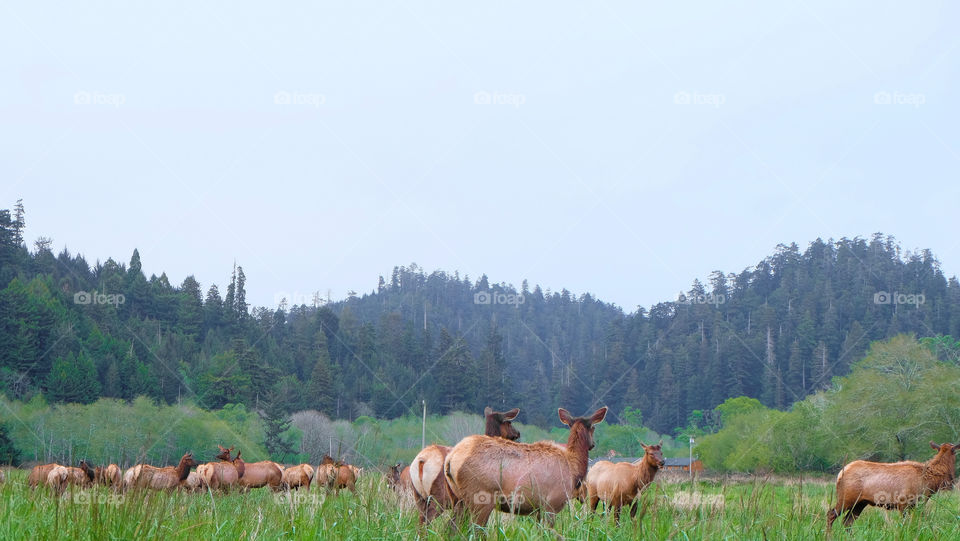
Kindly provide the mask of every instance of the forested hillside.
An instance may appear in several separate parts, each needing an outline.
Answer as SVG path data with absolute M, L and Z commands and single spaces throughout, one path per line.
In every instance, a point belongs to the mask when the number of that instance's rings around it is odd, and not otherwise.
M 0 393 L 23 401 L 40 392 L 50 401 L 90 403 L 103 396 L 130 400 L 142 394 L 170 404 L 185 396 L 210 409 L 240 402 L 276 421 L 300 409 L 316 409 L 338 418 L 393 417 L 418 408 L 424 399 L 432 412 L 479 411 L 485 406 L 521 406 L 523 421 L 544 426 L 554 424 L 558 404 L 580 413 L 597 404 L 609 404 L 615 421 L 627 405 L 639 409 L 644 424 L 661 431 L 712 422 L 707 412 L 731 396 L 751 395 L 770 407 L 785 407 L 845 374 L 872 341 L 904 333 L 960 336 L 960 283 L 945 277 L 931 252 L 904 253 L 892 237 L 815 240 L 802 250 L 795 244 L 778 246 L 773 255 L 738 273 L 712 272 L 707 285 L 696 281 L 681 297 L 627 313 L 588 294 L 543 290 L 524 281 L 520 287 L 437 271 L 428 274 L 416 265 L 396 268 L 369 293 L 334 302 L 264 308 L 248 306 L 242 265 L 231 269 L 224 290 L 190 276 L 173 285 L 165 275 L 145 277 L 136 250 L 126 264 L 112 259 L 91 265 L 82 255 L 51 251 L 52 240 L 41 238 L 28 248 L 22 236 L 26 216 L 20 205 L 0 216 Z

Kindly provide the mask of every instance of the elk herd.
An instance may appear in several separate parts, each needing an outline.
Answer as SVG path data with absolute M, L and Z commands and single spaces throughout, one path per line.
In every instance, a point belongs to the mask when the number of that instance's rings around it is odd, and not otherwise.
M 385 481 L 403 500 L 414 502 L 421 526 L 429 523 L 445 510 L 450 510 L 455 521 L 468 517 L 475 525 L 484 526 L 493 511 L 521 515 L 534 515 L 552 525 L 555 516 L 574 498 L 595 512 L 601 501 L 619 524 L 621 509 L 628 506 L 631 518 L 635 517 L 639 498 L 665 464 L 661 441 L 655 445 L 642 445 L 645 455 L 635 463 L 599 461 L 589 468 L 588 455 L 595 445 L 594 430 L 607 414 L 606 406 L 585 417 L 575 417 L 562 407 L 558 409 L 559 419 L 569 430 L 566 444 L 549 441 L 522 443 L 513 422 L 520 409 L 497 412 L 488 407 L 484 410 L 485 434 L 468 436 L 453 446 L 429 445 L 419 452 L 408 467 L 398 463 L 388 470 Z M 158 467 L 139 463 L 123 472 L 115 463 L 100 468 L 82 460 L 74 467 L 53 463 L 35 466 L 27 477 L 30 488 L 46 486 L 61 495 L 69 486 L 86 487 L 97 484 L 124 491 L 135 489 L 201 491 L 220 491 L 268 488 L 272 491 L 310 489 L 312 483 L 337 494 L 343 488 L 355 493 L 357 479 L 362 469 L 327 456 L 315 467 L 307 463 L 285 466 L 272 461 L 244 462 L 239 451 L 220 446 L 213 462 L 198 463 L 191 452 L 183 455 L 175 466 Z M 836 504 L 827 512 L 827 531 L 840 516 L 848 528 L 868 506 L 905 511 L 938 491 L 952 489 L 955 481 L 956 452 L 960 444 L 929 442 L 936 455 L 926 462 L 907 461 L 882 463 L 857 460 L 846 465 L 836 477 Z
M 83 459 L 76 468 L 55 463 L 36 465 L 28 474 L 28 485 L 32 488 L 47 486 L 60 495 L 70 486 L 85 487 L 100 485 L 123 491 L 138 489 L 200 491 L 208 489 L 212 491 L 247 490 L 266 487 L 274 491 L 308 489 L 315 482 L 326 488 L 337 491 L 343 487 L 355 492 L 355 482 L 362 469 L 325 456 L 320 465 L 315 468 L 307 463 L 285 466 L 272 461 L 244 462 L 241 450 L 232 456 L 233 447 L 227 448 L 218 445 L 219 451 L 212 462 L 198 463 L 190 452 L 183 455 L 175 466 L 158 467 L 146 464 L 136 464 L 121 474 L 121 470 L 115 463 L 104 467 L 92 466 Z

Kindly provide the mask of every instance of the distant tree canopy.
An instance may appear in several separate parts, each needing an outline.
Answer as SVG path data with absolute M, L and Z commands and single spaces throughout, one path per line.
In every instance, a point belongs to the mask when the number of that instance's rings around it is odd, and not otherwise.
M 418 410 L 422 399 L 434 413 L 520 406 L 523 422 L 552 427 L 558 405 L 579 413 L 608 404 L 614 423 L 629 406 L 651 428 L 668 433 L 714 422 L 707 414 L 730 397 L 748 396 L 768 407 L 784 409 L 811 393 L 829 387 L 832 377 L 845 375 L 871 342 L 906 333 L 935 340 L 945 335 L 960 336 L 960 283 L 945 277 L 931 252 L 903 253 L 892 237 L 816 240 L 802 251 L 795 244 L 778 246 L 774 255 L 739 273 L 712 272 L 706 285 L 697 280 L 680 297 L 629 313 L 590 295 L 513 285 L 437 271 L 428 274 L 415 264 L 398 267 L 371 292 L 328 303 L 315 294 L 313 303 L 269 308 L 247 306 L 244 268 L 234 264 L 223 294 L 215 283 L 205 287 L 192 275 L 173 286 L 165 274 L 144 276 L 140 254 L 135 250 L 127 265 L 111 259 L 91 265 L 80 255 L 50 252 L 51 239 L 41 239 L 29 250 L 22 237 L 24 213 L 22 206 L 0 213 L 0 393 L 24 401 L 41 392 L 49 401 L 89 403 L 102 396 L 130 400 L 141 394 L 171 405 L 185 398 L 210 409 L 239 402 L 277 421 L 279 414 L 312 407 L 334 418 L 354 419 L 363 414 L 391 418 Z M 937 342 L 937 357 L 957 356 L 957 345 Z M 273 444 L 282 446 L 282 423 L 271 429 Z

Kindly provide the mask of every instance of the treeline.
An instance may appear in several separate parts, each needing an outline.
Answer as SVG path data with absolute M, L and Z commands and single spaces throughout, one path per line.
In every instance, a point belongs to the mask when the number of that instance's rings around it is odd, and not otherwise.
M 158 404 L 143 396 L 130 402 L 104 398 L 90 404 L 48 404 L 38 395 L 29 402 L 9 401 L 0 396 L 0 409 L 16 421 L 0 424 L 0 465 L 19 465 L 55 461 L 72 465 L 82 458 L 97 464 L 113 462 L 125 467 L 138 463 L 173 464 L 186 451 L 192 451 L 201 462 L 214 460 L 218 444 L 237 447 L 248 461 L 271 459 L 287 463 L 309 462 L 317 465 L 325 453 L 356 465 L 380 468 L 401 461 L 409 463 L 421 448 L 422 418 L 409 415 L 389 420 L 360 416 L 355 421 L 332 420 L 320 412 L 309 410 L 293 413 L 289 427 L 282 435 L 290 450 L 285 453 L 271 453 L 263 446 L 267 427 L 260 416 L 239 404 L 208 411 L 188 402 L 171 405 Z M 605 456 L 611 449 L 624 456 L 640 456 L 643 452 L 639 442 L 657 442 L 662 436 L 646 428 L 630 424 L 616 425 L 605 423 L 596 432 L 593 456 Z M 427 442 L 453 445 L 466 436 L 483 432 L 483 417 L 478 413 L 453 412 L 447 415 L 428 415 L 425 432 Z M 569 433 L 557 423 L 548 431 L 532 425 L 516 424 L 525 442 L 549 439 L 563 443 Z M 668 436 L 664 438 L 664 452 L 668 457 L 687 453 L 686 440 L 676 443 Z
M 829 389 L 816 392 L 784 411 L 767 408 L 755 399 L 740 397 L 725 401 L 714 412 L 722 428 L 717 433 L 698 438 L 697 450 L 708 468 L 720 471 L 772 471 L 781 472 L 812 471 L 835 472 L 846 463 L 858 459 L 888 462 L 910 459 L 924 461 L 933 456 L 928 442 L 956 442 L 960 433 L 960 396 L 956 393 L 960 382 L 960 342 L 950 337 L 926 338 L 919 341 L 902 334 L 888 341 L 874 343 L 865 358 L 857 362 L 848 376 L 835 378 Z
M 338 301 L 265 308 L 248 306 L 243 268 L 236 265 L 223 292 L 215 284 L 204 287 L 191 275 L 175 286 L 165 275 L 145 277 L 137 250 L 126 264 L 110 259 L 90 265 L 81 255 L 51 252 L 52 240 L 41 238 L 29 250 L 22 239 L 24 215 L 21 205 L 0 215 L 0 392 L 23 401 L 40 392 L 51 402 L 91 403 L 101 396 L 129 400 L 143 394 L 170 405 L 186 398 L 209 410 L 240 403 L 268 419 L 267 436 L 277 445 L 288 413 L 312 409 L 334 418 L 354 419 L 362 415 L 391 418 L 418 411 L 424 399 L 430 412 L 481 411 L 484 406 L 521 408 L 524 422 L 552 427 L 558 404 L 580 413 L 598 405 L 609 404 L 615 423 L 627 406 L 639 410 L 643 424 L 662 432 L 710 425 L 712 409 L 729 397 L 746 395 L 780 409 L 829 384 L 832 377 L 846 374 L 870 342 L 905 332 L 919 336 L 960 335 L 960 283 L 945 278 L 931 252 L 904 253 L 892 238 L 817 240 L 802 251 L 795 245 L 783 246 L 754 267 L 735 274 L 712 273 L 707 285 L 697 281 L 677 299 L 627 313 L 588 294 L 545 290 L 524 281 L 520 286 L 436 271 L 428 274 L 416 265 L 396 268 L 370 292 Z

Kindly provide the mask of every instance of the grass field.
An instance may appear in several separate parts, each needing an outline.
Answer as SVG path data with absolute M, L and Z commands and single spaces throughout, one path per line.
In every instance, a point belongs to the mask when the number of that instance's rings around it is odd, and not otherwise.
M 618 527 L 609 515 L 589 513 L 576 502 L 557 517 L 554 530 L 528 517 L 517 518 L 495 513 L 485 531 L 452 527 L 444 515 L 425 530 L 418 530 L 415 510 L 402 507 L 377 473 L 362 476 L 356 496 L 346 491 L 330 497 L 315 489 L 290 496 L 259 489 L 246 494 L 170 493 L 132 493 L 117 495 L 101 487 L 55 497 L 46 489 L 31 491 L 26 485 L 26 471 L 7 471 L 7 482 L 0 486 L 0 539 L 252 539 L 415 539 L 476 538 L 547 539 L 635 539 L 824 539 L 825 513 L 834 490 L 828 482 L 793 479 L 700 481 L 693 488 L 689 482 L 672 482 L 666 477 L 647 493 L 645 515 L 631 521 L 626 514 Z M 838 527 L 833 539 L 948 539 L 957 537 L 960 500 L 955 492 L 939 494 L 903 517 L 899 513 L 868 509 L 847 533 Z

